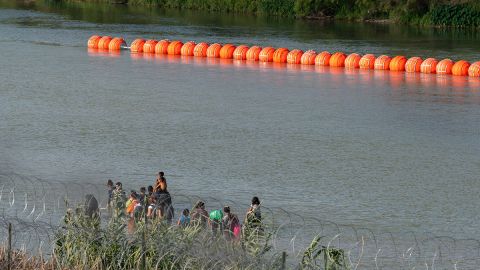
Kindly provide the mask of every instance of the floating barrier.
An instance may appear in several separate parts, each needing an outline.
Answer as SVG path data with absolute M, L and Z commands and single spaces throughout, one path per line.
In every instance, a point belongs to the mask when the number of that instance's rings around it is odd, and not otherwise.
M 375 55 L 371 54 L 366 54 L 360 59 L 359 64 L 359 68 L 364 69 L 374 69 L 375 63 L 376 58 Z
M 315 65 L 324 66 L 329 66 L 331 55 L 329 52 L 325 51 L 322 52 L 316 56 L 315 61 Z
M 276 50 L 272 47 L 264 47 L 260 52 L 259 57 L 259 61 L 262 62 L 272 62 L 273 60 L 273 55 L 275 51 Z
M 220 52 L 220 58 L 223 59 L 232 59 L 233 57 L 234 52 L 236 48 L 237 47 L 231 44 L 227 44 L 221 47 L 219 54 Z
M 113 37 L 107 36 L 103 36 L 103 37 L 99 39 L 98 44 L 98 49 L 108 50 L 109 48 L 109 43 L 111 42 L 112 38 Z
M 392 71 L 405 71 L 405 67 L 407 60 L 405 56 L 395 56 L 390 62 L 389 69 Z
M 212 58 L 219 58 L 220 54 L 220 51 L 222 47 L 222 45 L 218 43 L 213 43 L 215 44 L 210 45 L 207 50 L 206 55 L 207 57 Z
M 233 59 L 240 60 L 246 60 L 247 53 L 249 49 L 249 47 L 245 45 L 238 45 L 234 51 L 233 55 Z
M 374 65 L 374 69 L 379 70 L 388 70 L 390 66 L 391 59 L 389 56 L 385 55 L 382 55 L 377 58 L 376 59 Z
M 143 48 L 143 52 L 146 53 L 155 53 L 155 49 L 156 45 L 158 42 L 157 40 L 148 40 L 144 43 Z
M 123 38 L 116 37 L 112 39 L 109 44 L 109 51 L 118 51 L 122 49 L 122 48 L 126 48 L 127 45 Z
M 468 70 L 470 66 L 470 63 L 464 60 L 460 60 L 453 65 L 452 70 L 452 74 L 456 76 L 464 76 L 468 75 Z
M 168 40 L 162 40 L 158 42 L 155 47 L 155 53 L 158 54 L 168 54 L 168 46 L 170 45 L 170 41 Z
M 478 62 L 476 62 L 471 65 L 470 66 L 468 71 L 468 75 L 472 77 L 480 77 L 480 61 Z
M 405 67 L 406 72 L 414 73 L 417 72 L 417 73 L 421 71 L 421 64 L 423 63 L 423 59 L 419 57 L 411 57 L 411 58 L 407 60 Z
M 196 45 L 194 49 L 194 56 L 199 57 L 207 57 L 207 52 L 209 45 L 208 43 L 202 42 Z
M 289 50 L 286 48 L 279 48 L 274 52 L 273 57 L 273 62 L 280 63 L 286 63 L 287 61 L 287 57 L 289 53 Z
M 436 73 L 436 67 L 438 63 L 438 61 L 434 58 L 426 58 L 422 63 L 420 67 L 420 72 L 429 74 L 430 73 Z
M 146 41 L 143 39 L 137 39 L 133 41 L 130 46 L 130 50 L 131 52 L 142 53 L 143 51 L 143 47 Z
M 292 64 L 301 64 L 301 58 L 303 54 L 303 51 L 301 50 L 295 49 L 291 51 L 290 51 L 287 56 L 287 63 Z
M 344 62 L 345 68 L 353 69 L 356 69 L 360 67 L 360 61 L 362 57 L 358 54 L 357 53 L 353 53 L 349 55 L 348 55 L 346 59 L 345 60 L 345 64 Z
M 180 41 L 172 41 L 168 46 L 167 51 L 169 56 L 170 55 L 180 55 L 181 53 L 181 49 L 184 44 Z
M 454 62 L 450 59 L 444 59 L 437 63 L 436 70 L 437 74 L 452 74 L 452 68 L 454 64 Z
M 330 56 L 330 58 L 329 65 L 333 67 L 343 67 L 347 55 L 342 52 L 337 52 Z
M 188 56 L 193 56 L 194 54 L 194 50 L 197 44 L 195 42 L 191 41 L 184 43 L 181 49 L 181 55 Z
M 313 50 L 308 50 L 302 55 L 301 60 L 301 64 L 304 65 L 315 65 L 315 59 L 317 55 L 315 51 Z
M 304 51 L 297 49 L 280 48 L 239 45 L 214 43 L 210 45 L 204 42 L 196 43 L 190 40 L 184 44 L 182 41 L 156 40 L 135 39 L 128 48 L 124 38 L 94 35 L 87 40 L 87 46 L 89 50 L 107 50 L 114 54 L 123 49 L 128 49 L 133 53 L 176 55 L 240 60 L 266 62 L 285 63 L 296 65 L 309 65 L 339 67 L 344 67 L 348 69 L 368 69 L 398 71 L 403 71 L 409 73 L 419 73 L 461 76 L 480 77 L 480 61 L 471 64 L 464 60 L 454 61 L 448 58 L 440 61 L 434 58 L 423 59 L 419 57 L 412 57 L 408 59 L 404 56 L 396 56 L 392 58 L 386 55 L 376 57 L 372 54 L 361 55 L 357 53 L 346 54 L 342 52 L 331 53 L 327 51 L 317 52 L 313 50 Z
M 246 60 L 255 61 L 259 61 L 259 57 L 261 50 L 262 52 L 262 47 L 256 46 L 251 46 L 247 52 L 246 59 Z

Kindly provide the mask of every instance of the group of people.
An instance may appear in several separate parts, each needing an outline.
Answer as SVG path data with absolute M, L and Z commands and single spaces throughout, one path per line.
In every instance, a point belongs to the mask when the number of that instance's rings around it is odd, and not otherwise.
M 162 220 L 168 224 L 172 224 L 174 216 L 174 210 L 171 196 L 167 189 L 167 182 L 163 172 L 158 172 L 154 185 L 140 188 L 138 192 L 132 190 L 128 197 L 123 189 L 121 182 L 117 182 L 114 186 L 112 179 L 107 181 L 108 198 L 108 209 L 112 210 L 113 218 L 122 218 L 126 217 L 132 220 L 137 220 L 141 218 Z M 237 215 L 233 213 L 230 207 L 226 206 L 221 209 L 215 209 L 209 212 L 205 208 L 205 202 L 199 201 L 195 204 L 192 210 L 188 209 L 183 209 L 181 216 L 177 220 L 176 224 L 181 227 L 194 226 L 199 226 L 211 229 L 212 233 L 216 235 L 223 232 L 224 237 L 228 240 L 234 240 L 239 239 L 243 228 L 244 232 L 261 231 L 261 220 L 260 201 L 258 197 L 253 197 L 250 206 L 245 216 L 243 227 Z

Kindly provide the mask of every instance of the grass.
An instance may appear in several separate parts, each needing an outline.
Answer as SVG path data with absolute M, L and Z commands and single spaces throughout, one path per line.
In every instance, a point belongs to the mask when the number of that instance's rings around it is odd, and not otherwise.
M 99 218 L 91 218 L 84 215 L 80 209 L 75 214 L 67 213 L 63 223 L 56 231 L 54 240 L 51 244 L 52 255 L 45 258 L 41 255 L 30 257 L 26 252 L 15 250 L 12 255 L 13 260 L 12 269 L 99 269 L 111 270 L 144 269 L 229 269 L 233 270 L 248 269 L 287 269 L 285 254 L 272 250 L 271 241 L 275 230 L 262 224 L 262 230 L 251 230 L 249 235 L 243 235 L 239 241 L 226 241 L 221 233 L 215 236 L 210 229 L 200 226 L 194 226 L 180 227 L 168 225 L 161 221 L 150 221 L 146 223 L 140 220 L 135 222 L 113 219 L 106 223 L 102 223 Z M 315 237 L 298 262 L 290 266 L 300 269 L 349 269 L 346 265 L 343 250 L 319 245 L 321 237 Z M 0 268 L 5 270 L 7 249 L 3 247 L 0 251 Z

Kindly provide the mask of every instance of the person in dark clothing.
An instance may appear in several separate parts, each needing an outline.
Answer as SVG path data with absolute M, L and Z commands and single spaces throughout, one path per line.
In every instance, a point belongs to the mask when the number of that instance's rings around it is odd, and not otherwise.
M 240 235 L 240 222 L 237 215 L 231 213 L 231 210 L 229 206 L 225 206 L 223 210 L 224 214 L 222 221 L 223 226 L 223 230 L 224 236 L 227 241 L 238 239 Z
M 157 216 L 158 217 L 164 220 L 169 224 L 171 223 L 173 218 L 174 218 L 174 209 L 172 203 L 172 199 L 170 194 L 166 188 L 166 186 L 162 187 L 158 190 L 157 190 L 155 194 L 156 198 Z
M 87 217 L 92 218 L 100 217 L 99 216 L 99 207 L 97 199 L 91 194 L 87 194 L 85 197 L 84 213 Z
M 110 178 L 107 182 L 107 190 L 108 196 L 107 205 L 107 209 L 109 209 L 110 210 L 112 206 L 113 193 L 114 189 L 114 184 L 112 180 Z
M 262 235 L 263 231 L 262 224 L 262 220 L 260 208 L 260 202 L 259 198 L 255 196 L 252 199 L 251 205 L 246 214 L 242 232 L 244 239 L 258 241 L 258 237 Z
M 146 189 L 145 187 L 141 187 L 140 189 L 139 200 L 142 206 L 143 205 L 144 205 L 146 201 Z
M 198 201 L 195 205 L 193 210 L 191 212 L 191 223 L 195 226 L 200 226 L 205 228 L 206 227 L 209 216 L 208 212 L 205 209 L 205 203 L 202 201 Z

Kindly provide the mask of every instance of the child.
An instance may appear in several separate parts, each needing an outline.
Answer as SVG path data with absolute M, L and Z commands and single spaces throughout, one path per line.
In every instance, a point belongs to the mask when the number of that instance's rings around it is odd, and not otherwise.
M 108 194 L 107 209 L 109 209 L 110 210 L 112 206 L 113 193 L 114 189 L 114 185 L 112 180 L 110 178 L 107 182 L 107 190 Z
M 135 207 L 139 202 L 137 198 L 137 196 L 136 192 L 132 191 L 129 198 L 126 203 L 126 212 L 129 217 L 133 217 L 133 215 Z
M 181 216 L 180 217 L 177 222 L 177 225 L 180 226 L 185 227 L 189 225 L 190 223 L 189 209 L 184 209 Z

